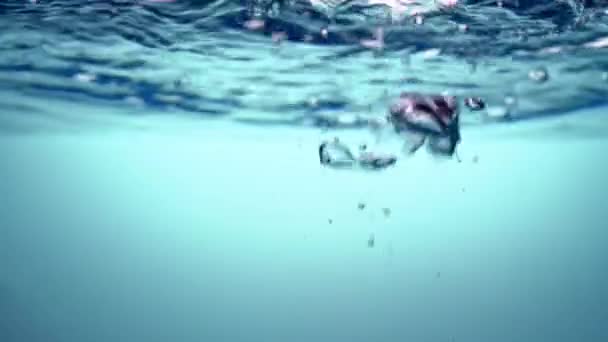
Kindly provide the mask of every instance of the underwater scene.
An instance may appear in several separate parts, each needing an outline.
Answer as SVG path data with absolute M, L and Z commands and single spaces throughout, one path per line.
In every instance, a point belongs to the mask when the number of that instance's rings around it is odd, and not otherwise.
M 608 0 L 1 0 L 0 5 L 0 342 L 608 342 Z

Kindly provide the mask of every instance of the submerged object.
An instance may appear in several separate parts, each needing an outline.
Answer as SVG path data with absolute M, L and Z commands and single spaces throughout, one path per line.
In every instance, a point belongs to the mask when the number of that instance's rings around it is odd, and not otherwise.
M 320 163 L 325 166 L 336 168 L 357 168 L 376 170 L 384 169 L 395 164 L 397 160 L 395 156 L 388 154 L 381 154 L 372 152 L 364 151 L 360 155 L 355 156 L 348 147 L 335 138 L 334 140 L 321 143 L 318 150 Z
M 431 153 L 439 155 L 452 156 L 456 151 L 456 147 L 461 139 L 459 128 L 459 109 L 455 96 L 431 95 L 409 92 L 405 92 L 390 106 L 388 118 L 395 131 L 406 139 L 406 151 L 410 154 L 414 153 L 428 140 L 428 147 Z

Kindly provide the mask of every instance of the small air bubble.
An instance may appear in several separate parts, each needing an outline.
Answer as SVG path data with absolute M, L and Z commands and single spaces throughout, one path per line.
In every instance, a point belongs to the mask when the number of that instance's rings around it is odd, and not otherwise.
M 328 29 L 326 28 L 322 28 L 320 32 L 322 37 L 325 39 L 329 38 L 328 37 Z
M 485 108 L 485 104 L 483 100 L 481 98 L 477 97 L 469 97 L 464 100 L 464 102 L 465 106 L 469 108 L 470 110 L 475 111 L 483 110 Z
M 542 83 L 546 82 L 549 78 L 549 75 L 547 69 L 543 67 L 539 67 L 529 71 L 528 75 L 529 79 L 533 81 L 538 83 Z

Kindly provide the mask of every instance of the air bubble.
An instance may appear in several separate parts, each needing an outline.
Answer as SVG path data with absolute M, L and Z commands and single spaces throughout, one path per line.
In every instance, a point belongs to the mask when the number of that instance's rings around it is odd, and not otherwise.
M 538 83 L 542 83 L 546 82 L 549 78 L 548 72 L 546 68 L 542 67 L 538 67 L 540 68 L 536 68 L 529 71 L 528 76 L 531 80 Z
M 485 108 L 485 104 L 483 100 L 481 98 L 477 97 L 469 97 L 464 100 L 464 102 L 465 106 L 469 108 L 470 110 L 475 111 L 483 110 Z

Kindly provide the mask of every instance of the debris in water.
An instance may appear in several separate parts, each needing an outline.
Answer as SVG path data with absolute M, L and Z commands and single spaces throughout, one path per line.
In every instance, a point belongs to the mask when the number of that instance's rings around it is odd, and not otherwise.
M 473 155 L 472 162 L 474 163 L 478 163 L 479 159 L 479 158 L 476 154 L 474 157 Z
M 441 276 L 441 272 L 437 272 L 436 274 L 436 278 L 440 278 Z
M 430 153 L 438 155 L 451 156 L 455 154 L 457 145 L 461 139 L 459 127 L 459 113 L 456 98 L 452 96 L 438 95 L 428 95 L 410 92 L 405 92 L 389 107 L 389 120 L 397 133 L 404 136 L 406 141 L 405 147 L 407 154 L 413 154 L 428 140 L 428 146 Z
M 329 218 L 328 221 L 329 224 L 333 224 L 333 219 Z
M 357 206 L 359 210 L 361 210 L 365 209 L 366 205 L 365 203 L 361 202 L 359 202 Z
M 370 235 L 368 239 L 367 244 L 369 248 L 373 248 L 375 245 L 375 238 L 374 234 L 370 234 Z

